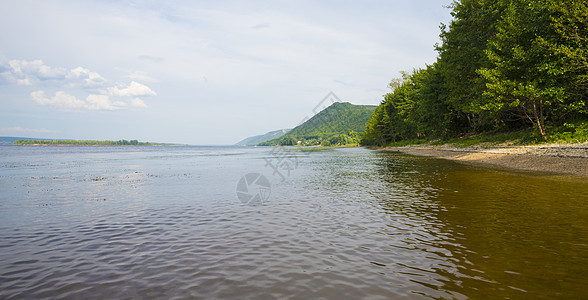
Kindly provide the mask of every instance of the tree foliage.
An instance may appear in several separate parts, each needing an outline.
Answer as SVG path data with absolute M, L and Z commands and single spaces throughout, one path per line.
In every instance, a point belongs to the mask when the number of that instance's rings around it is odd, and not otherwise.
M 361 138 L 361 134 L 366 130 L 366 124 L 372 115 L 376 107 L 368 105 L 355 105 L 345 102 L 336 102 L 293 129 L 280 138 L 257 144 L 264 146 L 271 146 L 280 145 L 284 146 L 297 145 L 308 146 L 321 145 L 326 146 L 359 144 Z
M 533 127 L 540 136 L 547 140 L 549 128 L 567 126 L 572 122 L 584 124 L 588 121 L 588 59 L 588 1 L 526 0 L 461 0 L 453 3 L 452 10 L 453 21 L 447 26 L 441 25 L 441 44 L 436 47 L 439 53 L 437 61 L 432 65 L 406 73 L 391 83 L 393 91 L 387 94 L 367 125 L 362 143 L 368 145 L 384 145 L 392 142 L 417 138 L 451 138 L 472 133 L 519 130 Z

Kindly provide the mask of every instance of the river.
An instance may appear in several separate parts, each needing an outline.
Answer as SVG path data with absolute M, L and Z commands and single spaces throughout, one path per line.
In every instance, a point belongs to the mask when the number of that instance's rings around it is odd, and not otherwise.
M 588 183 L 585 178 L 523 172 L 360 148 L 323 149 L 228 147 L 0 146 L 0 299 L 63 298 L 99 298 L 120 299 L 163 298 L 314 299 L 319 298 L 416 299 L 447 298 L 464 299 L 576 299 L 585 297 L 588 284 Z

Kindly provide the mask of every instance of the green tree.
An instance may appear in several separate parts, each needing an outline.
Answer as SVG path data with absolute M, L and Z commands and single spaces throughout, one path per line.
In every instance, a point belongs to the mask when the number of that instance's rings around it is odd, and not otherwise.
M 283 137 L 279 140 L 279 144 L 283 146 L 290 146 L 297 145 L 297 139 L 293 137 L 288 135 Z
M 548 40 L 542 39 L 543 43 L 552 50 L 555 55 L 559 55 L 565 57 L 568 61 L 570 67 L 571 77 L 569 81 L 570 85 L 568 91 L 571 96 L 570 101 L 566 102 L 566 108 L 570 109 L 564 113 L 570 113 L 576 116 L 580 115 L 585 117 L 588 113 L 588 5 L 588 1 L 573 1 L 547 0 L 552 11 L 551 16 L 552 25 L 557 33 L 562 38 L 555 40 Z
M 569 95 L 565 91 L 571 75 L 570 65 L 564 56 L 553 51 L 548 44 L 562 42 L 562 37 L 556 31 L 551 19 L 553 12 L 545 1 L 511 1 L 498 25 L 498 32 L 494 38 L 490 40 L 486 54 L 491 63 L 490 67 L 479 69 L 478 73 L 482 75 L 487 81 L 485 95 L 494 100 L 481 107 L 493 112 L 508 110 L 516 116 L 527 120 L 535 126 L 543 138 L 547 140 L 546 125 L 547 119 L 555 112 L 565 110 L 564 105 Z
M 455 132 L 465 132 L 469 130 L 478 130 L 487 124 L 487 120 L 481 107 L 484 103 L 485 80 L 477 73 L 478 69 L 489 66 L 490 62 L 486 55 L 487 41 L 497 33 L 497 23 L 504 9 L 506 2 L 497 0 L 463 0 L 452 3 L 452 8 L 453 19 L 448 26 L 442 25 L 440 36 L 443 44 L 436 46 L 439 56 L 436 66 L 443 77 L 443 84 L 447 94 L 445 99 L 441 99 L 453 113 L 446 118 L 453 120 L 454 125 L 461 124 L 451 129 Z
M 396 141 L 427 137 L 451 138 L 470 133 L 480 133 L 488 131 L 535 128 L 544 139 L 548 139 L 548 128 L 584 128 L 588 122 L 588 26 L 588 1 L 530 0 L 455 0 L 452 6 L 452 14 L 454 18 L 448 26 L 441 25 L 442 44 L 437 46 L 439 53 L 437 62 L 423 69 L 418 69 L 410 74 L 404 72 L 402 78 L 393 80 L 389 86 L 393 91 L 387 94 L 368 122 L 361 141 L 364 145 L 383 145 Z
M 383 101 L 376 109 L 372 115 L 372 116 L 366 125 L 366 130 L 362 139 L 362 144 L 367 145 L 375 145 L 382 146 L 386 144 L 389 140 L 385 133 L 390 125 L 389 118 L 387 114 L 385 105 L 386 101 Z
M 450 137 L 463 131 L 468 124 L 463 120 L 463 114 L 454 109 L 448 99 L 449 95 L 446 84 L 444 73 L 440 71 L 436 63 L 426 68 L 415 74 L 415 80 L 420 81 L 418 93 L 417 114 L 416 120 L 418 132 L 423 136 L 436 137 Z

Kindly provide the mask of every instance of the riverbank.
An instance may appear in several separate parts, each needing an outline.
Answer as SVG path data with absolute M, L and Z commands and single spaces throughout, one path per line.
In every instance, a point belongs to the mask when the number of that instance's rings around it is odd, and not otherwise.
M 434 157 L 466 162 L 487 164 L 528 171 L 551 172 L 584 176 L 588 176 L 588 142 L 577 144 L 552 144 L 528 146 L 507 146 L 485 147 L 474 146 L 468 147 L 456 147 L 449 145 L 432 146 L 430 145 L 422 145 L 380 148 L 384 150 L 401 152 L 413 155 Z

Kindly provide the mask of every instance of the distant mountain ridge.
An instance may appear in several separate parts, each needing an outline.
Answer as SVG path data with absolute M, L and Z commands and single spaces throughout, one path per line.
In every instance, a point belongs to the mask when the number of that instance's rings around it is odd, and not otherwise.
M 346 102 L 336 102 L 318 113 L 305 122 L 293 129 L 281 138 L 276 138 L 258 145 L 302 145 L 306 146 L 319 145 L 329 146 L 330 145 L 342 145 L 359 144 L 360 134 L 365 131 L 367 123 L 370 119 L 377 106 L 373 105 L 356 105 Z
M 279 130 L 271 131 L 267 133 L 246 138 L 242 140 L 235 144 L 235 145 L 240 146 L 252 146 L 257 145 L 261 143 L 280 138 L 291 130 L 292 129 L 281 129 Z

